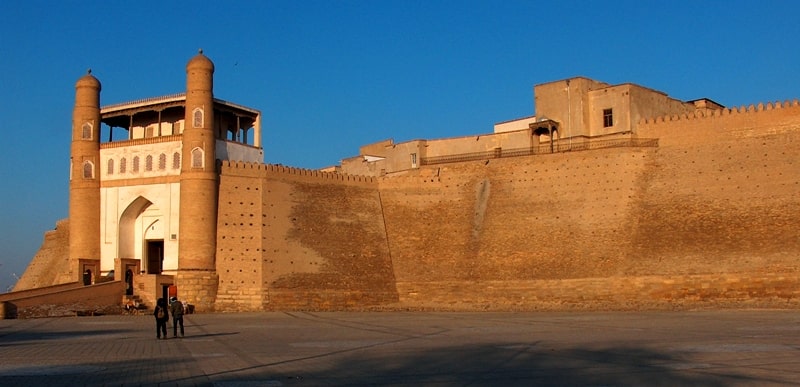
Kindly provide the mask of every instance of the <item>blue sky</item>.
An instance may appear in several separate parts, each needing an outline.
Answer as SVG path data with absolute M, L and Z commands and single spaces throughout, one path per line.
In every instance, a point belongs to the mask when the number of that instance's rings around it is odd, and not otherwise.
M 554 1 L 440 1 L 436 0 L 372 1 L 33 1 L 10 0 L 0 2 L 0 128 L 7 141 L 2 157 L 0 203 L 0 291 L 4 291 L 24 269 L 41 244 L 44 233 L 68 214 L 68 167 L 74 84 L 90 68 L 102 84 L 101 105 L 185 91 L 185 64 L 200 48 L 216 64 L 214 96 L 262 110 L 265 161 L 304 168 L 321 168 L 357 154 L 359 146 L 389 138 L 399 142 L 421 138 L 438 138 L 491 132 L 493 123 L 534 114 L 532 85 L 579 75 L 615 84 L 630 82 L 656 89 L 683 100 L 707 97 L 729 107 L 800 98 L 799 1 Z

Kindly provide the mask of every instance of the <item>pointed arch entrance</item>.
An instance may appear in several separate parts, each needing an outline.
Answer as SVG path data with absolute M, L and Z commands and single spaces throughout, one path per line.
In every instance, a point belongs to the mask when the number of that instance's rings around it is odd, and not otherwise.
M 141 269 L 148 274 L 159 274 L 163 271 L 164 245 L 163 217 L 160 210 L 154 206 L 151 201 L 143 197 L 139 196 L 131 202 L 121 215 L 119 223 L 119 239 L 118 244 L 119 248 L 118 257 L 123 258 L 141 259 Z

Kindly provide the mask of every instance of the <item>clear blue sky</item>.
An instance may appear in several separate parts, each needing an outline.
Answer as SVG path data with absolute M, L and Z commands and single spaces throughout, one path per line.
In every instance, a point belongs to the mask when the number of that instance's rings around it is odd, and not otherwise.
M 319 169 L 356 154 L 360 145 L 391 138 L 398 142 L 421 138 L 436 138 L 492 132 L 493 123 L 534 114 L 532 85 L 577 76 L 585 76 L 614 84 L 630 82 L 656 89 L 683 100 L 707 97 L 729 107 L 800 98 L 799 1 L 499 1 L 439 0 L 303 1 L 73 1 L 9 0 L 0 2 L 0 130 L 6 140 L 2 157 L 0 204 L 0 292 L 14 282 L 13 274 L 20 275 L 42 243 L 43 233 L 68 214 L 68 167 L 74 84 L 90 67 L 103 86 L 101 105 L 181 92 L 185 89 L 185 64 L 200 48 L 216 64 L 214 96 L 262 110 L 265 162 Z

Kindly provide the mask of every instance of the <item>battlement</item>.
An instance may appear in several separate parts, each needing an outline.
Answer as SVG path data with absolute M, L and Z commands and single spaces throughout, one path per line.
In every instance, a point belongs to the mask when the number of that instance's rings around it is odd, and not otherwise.
M 299 180 L 322 183 L 337 182 L 346 184 L 363 185 L 373 185 L 377 182 L 376 177 L 345 174 L 285 166 L 277 164 L 269 164 L 253 162 L 233 161 L 221 161 L 221 174 L 238 175 L 256 177 L 270 177 L 282 179 Z
M 800 110 L 800 101 L 796 99 L 792 101 L 777 102 L 760 103 L 756 105 L 743 106 L 737 107 L 720 109 L 709 111 L 698 110 L 692 113 L 686 113 L 678 115 L 666 115 L 649 118 L 644 118 L 639 121 L 639 125 L 651 125 L 665 123 L 674 123 L 679 121 L 683 121 L 699 119 L 705 119 L 719 117 L 733 116 L 745 114 L 754 114 L 781 109 L 787 109 Z
M 639 121 L 636 130 L 637 135 L 658 138 L 662 146 L 687 146 L 717 143 L 725 141 L 736 141 L 747 138 L 780 135 L 800 131 L 800 101 L 789 101 L 745 106 L 705 111 L 700 110 L 687 114 L 662 116 Z

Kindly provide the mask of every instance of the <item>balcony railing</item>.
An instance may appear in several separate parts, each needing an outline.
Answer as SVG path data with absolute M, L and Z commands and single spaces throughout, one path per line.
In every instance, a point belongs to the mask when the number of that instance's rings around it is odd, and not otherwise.
M 104 142 L 100 144 L 100 149 L 106 149 L 139 145 L 143 145 L 160 143 L 176 141 L 180 141 L 182 134 L 171 135 L 159 136 L 135 139 L 125 140 L 118 140 L 110 142 Z

